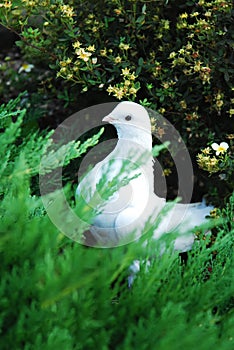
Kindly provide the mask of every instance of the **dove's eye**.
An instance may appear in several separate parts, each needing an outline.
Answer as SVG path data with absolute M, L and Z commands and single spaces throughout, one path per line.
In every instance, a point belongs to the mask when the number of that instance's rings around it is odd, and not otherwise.
M 127 115 L 125 118 L 126 121 L 129 121 L 133 118 L 129 115 Z

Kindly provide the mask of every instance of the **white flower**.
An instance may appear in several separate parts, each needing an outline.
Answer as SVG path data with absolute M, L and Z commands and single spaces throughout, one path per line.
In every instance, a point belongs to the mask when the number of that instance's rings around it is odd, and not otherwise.
M 93 53 L 84 50 L 84 48 L 80 48 L 76 50 L 76 53 L 80 59 L 86 62 L 90 60 L 89 59 L 92 54 Z
M 19 67 L 18 73 L 24 72 L 29 73 L 34 67 L 34 65 L 33 64 L 23 63 L 20 68 Z
M 93 57 L 92 59 L 92 63 L 95 64 L 97 63 L 97 57 Z
M 221 142 L 219 146 L 217 143 L 214 143 L 211 145 L 212 149 L 216 151 L 216 155 L 219 155 L 221 153 L 225 153 L 226 151 L 229 147 L 229 145 L 225 142 Z

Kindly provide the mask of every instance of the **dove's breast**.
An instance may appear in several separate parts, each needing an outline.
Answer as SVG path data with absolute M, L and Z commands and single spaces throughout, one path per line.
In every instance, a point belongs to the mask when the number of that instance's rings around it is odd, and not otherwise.
M 112 158 L 108 156 L 105 160 L 97 164 L 84 178 L 78 186 L 76 193 L 84 198 L 87 204 L 93 205 L 92 199 L 95 195 L 97 202 L 94 203 L 95 209 L 99 206 L 101 213 L 96 215 L 93 220 L 90 230 L 100 245 L 107 246 L 113 246 L 118 244 L 120 239 L 132 232 L 135 227 L 139 228 L 143 222 L 140 217 L 147 207 L 152 189 L 151 183 L 152 183 L 151 175 L 152 171 L 152 157 L 146 165 L 133 169 L 130 168 L 126 170 L 128 166 L 123 158 Z M 113 191 L 113 185 L 117 189 L 104 201 L 102 190 L 102 185 L 104 192 L 108 192 L 109 186 Z

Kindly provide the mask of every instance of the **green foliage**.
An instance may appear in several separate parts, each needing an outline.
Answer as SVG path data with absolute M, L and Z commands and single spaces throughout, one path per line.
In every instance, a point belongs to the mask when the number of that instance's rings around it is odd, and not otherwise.
M 200 118 L 208 113 L 225 115 L 229 111 L 232 115 L 231 102 L 231 87 L 230 76 L 234 73 L 231 63 L 232 33 L 230 29 L 232 1 L 213 0 L 207 3 L 203 1 L 171 2 L 157 1 L 157 7 L 154 1 L 96 1 L 82 1 L 74 0 L 65 5 L 62 1 L 32 1 L 24 0 L 21 4 L 17 1 L 7 2 L 2 5 L 2 12 L 5 16 L 5 25 L 20 31 L 21 39 L 18 44 L 22 49 L 29 60 L 42 59 L 51 63 L 51 67 L 57 71 L 57 75 L 78 84 L 85 91 L 94 87 L 105 89 L 119 99 L 126 98 L 132 99 L 137 97 L 142 91 L 153 107 L 164 109 L 173 115 L 196 119 L 193 113 Z
M 234 197 L 231 197 L 224 210 L 218 214 L 222 217 L 222 223 L 217 230 L 215 243 L 208 245 L 203 240 L 189 253 L 187 262 L 183 263 L 177 254 L 170 249 L 171 237 L 163 238 L 168 246 L 167 252 L 160 257 L 159 242 L 150 241 L 151 231 L 140 241 L 113 249 L 100 249 L 88 248 L 73 242 L 63 235 L 52 223 L 44 211 L 40 198 L 31 194 L 30 179 L 38 167 L 38 162 L 48 144 L 48 137 L 33 136 L 25 141 L 21 139 L 22 123 L 26 110 L 16 108 L 18 100 L 0 108 L 2 127 L 0 137 L 0 145 L 2 166 L 0 215 L 1 219 L 0 254 L 1 261 L 0 304 L 1 349 L 33 349 L 103 349 L 179 349 L 184 348 L 197 349 L 199 340 L 199 349 L 217 348 L 224 350 L 232 350 L 234 345 L 233 331 L 234 323 L 233 237 L 234 231 L 233 219 Z M 140 259 L 141 269 L 137 276 L 131 289 L 127 287 L 128 268 L 134 259 Z M 80 154 L 80 145 L 72 143 L 67 146 L 71 158 Z M 37 151 L 36 160 L 29 157 L 35 147 Z M 58 166 L 57 161 L 50 166 Z
M 65 145 L 60 145 L 51 149 L 50 148 L 53 142 L 52 137 L 54 131 L 39 133 L 37 131 L 25 137 L 21 137 L 23 119 L 26 113 L 26 109 L 20 109 L 13 111 L 19 101 L 20 97 L 14 101 L 10 101 L 6 106 L 2 105 L 0 108 L 0 122 L 1 126 L 4 130 L 4 133 L 0 134 L 1 150 L 0 149 L 1 158 L 6 160 L 6 161 L 1 168 L 1 173 L 5 181 L 9 181 L 15 173 L 15 161 L 22 156 L 25 160 L 20 171 L 30 176 L 38 174 L 40 168 L 40 174 L 43 175 L 50 172 L 54 169 L 59 167 L 68 165 L 71 160 L 80 156 L 88 150 L 86 149 L 93 146 L 97 143 L 100 136 L 104 130 L 103 128 L 95 135 L 91 138 L 86 140 L 82 145 L 80 141 L 71 141 Z M 43 159 L 42 156 L 45 153 L 47 153 Z M 13 118 L 17 119 L 14 122 Z M 44 159 L 45 165 L 43 162 Z

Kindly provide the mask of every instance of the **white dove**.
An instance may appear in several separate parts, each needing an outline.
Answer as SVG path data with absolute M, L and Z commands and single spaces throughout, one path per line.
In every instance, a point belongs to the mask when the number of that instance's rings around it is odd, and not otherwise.
M 153 238 L 158 239 L 164 234 L 171 232 L 179 232 L 174 242 L 174 248 L 182 252 L 190 250 L 194 241 L 194 235 L 191 231 L 206 221 L 206 217 L 212 208 L 201 203 L 187 204 L 175 204 L 170 210 L 162 211 L 166 206 L 166 200 L 157 196 L 154 192 L 154 183 L 151 128 L 149 115 L 145 108 L 136 103 L 126 101 L 118 104 L 110 114 L 103 118 L 103 121 L 113 124 L 117 130 L 118 140 L 116 147 L 105 159 L 97 164 L 82 180 L 77 187 L 76 194 L 79 199 L 81 195 L 87 204 L 101 208 L 94 217 L 90 230 L 95 241 L 95 245 L 101 247 L 110 247 L 117 246 L 138 238 L 146 232 L 146 226 L 148 230 L 150 223 L 154 228 Z M 119 183 L 119 189 L 108 198 L 106 200 L 97 196 L 100 192 L 100 186 L 111 188 L 117 178 Z M 158 225 L 154 224 L 160 216 L 162 216 Z

